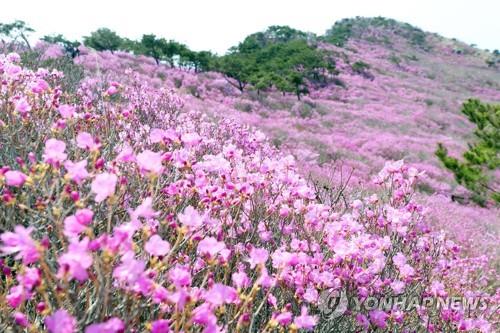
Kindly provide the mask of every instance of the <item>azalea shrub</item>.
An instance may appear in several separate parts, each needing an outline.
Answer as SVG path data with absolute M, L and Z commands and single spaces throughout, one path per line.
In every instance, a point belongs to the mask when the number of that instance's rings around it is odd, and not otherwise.
M 286 331 L 361 332 L 470 331 L 495 332 L 497 293 L 492 286 L 496 278 L 486 259 L 462 257 L 459 246 L 428 225 L 427 209 L 414 200 L 415 186 L 424 173 L 399 161 L 387 163 L 374 180 L 376 191 L 363 195 L 345 195 L 341 205 L 327 189 L 318 192 L 300 173 L 293 158 L 274 149 L 261 132 L 231 120 L 211 117 L 185 107 L 183 100 L 172 91 L 137 79 L 128 71 L 126 79 L 113 81 L 90 73 L 74 93 L 61 89 L 62 72 L 24 69 L 17 54 L 0 55 L 0 218 L 2 230 L 0 237 L 0 330 L 61 333 L 81 332 L 282 332 Z M 321 295 L 341 290 L 351 297 L 398 295 L 408 297 L 484 297 L 490 306 L 486 309 L 414 307 L 410 312 L 400 308 L 348 311 L 334 319 L 324 317 Z

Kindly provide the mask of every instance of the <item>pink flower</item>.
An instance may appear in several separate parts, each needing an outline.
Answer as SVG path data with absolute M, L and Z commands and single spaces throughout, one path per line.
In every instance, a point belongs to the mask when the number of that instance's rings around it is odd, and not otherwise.
M 197 253 L 202 256 L 207 256 L 210 258 L 215 258 L 216 255 L 227 248 L 223 242 L 218 242 L 215 238 L 211 237 L 209 237 L 200 241 L 197 248 Z
M 235 303 L 235 304 L 239 302 L 238 292 L 233 288 L 219 283 L 215 283 L 212 287 L 204 296 L 205 301 L 215 306 L 219 306 L 225 304 Z
M 81 241 L 73 240 L 68 247 L 68 251 L 60 256 L 58 260 L 58 264 L 60 265 L 58 273 L 58 278 L 63 278 L 67 274 L 69 275 L 69 279 L 75 279 L 82 282 L 88 279 L 87 269 L 92 266 L 93 260 L 92 255 L 88 251 L 89 238 L 85 238 Z
M 188 147 L 193 147 L 197 145 L 201 142 L 201 137 L 196 133 L 186 133 L 181 136 L 181 140 L 187 148 Z
M 22 187 L 24 184 L 27 178 L 27 176 L 23 173 L 19 171 L 8 171 L 3 175 L 5 176 L 6 184 L 9 186 L 18 187 Z
M 400 274 L 403 279 L 410 277 L 412 277 L 415 273 L 415 272 L 414 268 L 407 264 L 402 265 L 404 266 L 399 267 Z
M 445 287 L 443 283 L 439 281 L 432 281 L 430 288 L 430 292 L 435 296 L 439 296 L 443 297 L 447 296 L 447 292 L 445 291 Z
M 215 316 L 207 303 L 204 303 L 193 310 L 192 321 L 197 324 L 205 326 L 204 333 L 215 333 L 217 327 L 216 322 L 217 324 L 217 317 Z
M 296 317 L 294 321 L 294 324 L 298 327 L 296 328 L 307 330 L 312 330 L 316 324 L 317 322 L 317 317 L 308 315 L 307 307 L 303 306 L 301 310 L 301 315 Z
M 160 319 L 153 322 L 152 321 L 151 328 L 151 333 L 168 333 L 170 332 L 169 321 L 164 319 Z
M 393 290 L 396 295 L 400 294 L 404 291 L 405 287 L 405 283 L 402 281 L 396 280 L 398 281 L 393 281 L 390 285 L 390 286 Z
M 37 79 L 36 81 L 32 82 L 30 86 L 33 93 L 40 94 L 48 90 L 49 86 L 47 82 L 45 80 L 41 79 Z
M 157 128 L 153 128 L 150 132 L 149 138 L 152 144 L 153 143 L 158 143 L 163 141 L 163 139 L 166 135 L 166 131 L 162 129 Z
M 369 328 L 370 324 L 367 317 L 364 315 L 360 313 L 358 313 L 355 318 L 358 324 L 364 328 L 366 330 Z
M 29 322 L 27 317 L 24 313 L 20 312 L 15 312 L 13 315 L 14 320 L 16 324 L 22 327 L 26 327 L 25 328 L 29 326 Z
M 44 322 L 47 328 L 50 333 L 72 333 L 76 331 L 76 327 L 77 323 L 75 318 L 70 315 L 67 311 L 63 309 L 59 309 L 52 315 L 45 318 Z
M 77 145 L 80 148 L 91 151 L 96 151 L 99 149 L 100 145 L 92 136 L 92 135 L 86 132 L 81 132 L 77 135 L 76 139 Z
M 18 276 L 18 280 L 20 284 L 21 285 L 27 290 L 31 290 L 40 284 L 41 280 L 41 278 L 40 271 L 36 268 L 26 267 L 23 273 Z
M 23 302 L 31 297 L 31 294 L 20 285 L 18 285 L 10 288 L 9 292 L 6 296 L 6 298 L 7 304 L 13 308 L 17 308 Z
M 65 152 L 66 144 L 62 141 L 57 140 L 52 138 L 46 141 L 45 146 L 44 152 L 43 156 L 44 162 L 48 163 L 55 166 L 67 159 L 67 155 Z
M 292 317 L 293 319 L 292 313 L 288 311 L 286 311 L 277 315 L 275 318 L 279 325 L 284 326 L 288 326 L 292 321 Z
M 394 264 L 399 268 L 406 264 L 406 258 L 403 253 L 399 252 L 392 258 Z
M 87 160 L 83 160 L 78 162 L 73 163 L 72 161 L 68 160 L 64 163 L 64 167 L 66 168 L 68 177 L 72 180 L 76 182 L 77 184 L 81 184 L 81 182 L 89 176 L 89 174 L 86 169 L 87 164 Z
M 253 268 L 252 269 L 256 266 L 265 264 L 269 257 L 269 254 L 267 250 L 263 248 L 253 248 L 250 252 L 250 259 L 249 257 L 248 261 L 250 264 L 250 268 Z
M 138 165 L 142 173 L 143 172 L 156 174 L 160 174 L 163 170 L 162 159 L 162 154 L 158 152 L 154 152 L 149 150 L 144 150 L 143 152 L 139 153 L 136 157 Z
M 119 282 L 131 286 L 140 278 L 144 271 L 146 265 L 144 261 L 140 260 L 136 260 L 134 257 L 134 252 L 130 251 L 122 255 L 122 261 L 120 265 L 115 268 L 113 272 L 113 277 Z
M 232 279 L 233 283 L 238 289 L 242 289 L 248 287 L 250 283 L 250 281 L 247 275 L 244 271 L 240 271 L 232 274 Z
M 143 201 L 134 211 L 130 212 L 131 220 L 136 220 L 141 217 L 145 218 L 147 220 L 157 217 L 160 214 L 154 210 L 152 206 L 152 197 L 148 197 L 143 200 Z
M 187 227 L 190 231 L 194 231 L 200 228 L 203 224 L 203 219 L 198 212 L 198 211 L 191 206 L 189 206 L 185 208 L 183 213 L 178 213 L 178 218 L 181 224 Z
M 125 325 L 121 319 L 114 317 L 105 322 L 96 324 L 93 324 L 86 327 L 85 332 L 86 333 L 123 333 L 125 330 Z
M 0 238 L 4 244 L 0 249 L 3 253 L 10 254 L 18 252 L 20 253 L 14 258 L 23 260 L 23 264 L 27 265 L 35 262 L 39 259 L 39 255 L 36 242 L 32 239 L 30 235 L 33 230 L 33 227 L 26 228 L 22 226 L 18 225 L 14 229 L 14 233 L 10 232 L 6 232 L 1 235 L 0 234 Z
M 31 106 L 27 101 L 25 98 L 22 98 L 18 100 L 15 105 L 15 110 L 19 112 L 22 116 L 24 116 L 32 110 Z
M 386 319 L 387 320 L 389 316 L 389 315 L 383 311 L 379 310 L 373 310 L 369 312 L 370 320 L 372 324 L 382 329 L 386 329 L 387 325 Z
M 72 118 L 75 114 L 75 107 L 70 105 L 65 104 L 58 106 L 58 110 L 61 116 L 65 119 Z
M 190 285 L 192 280 L 191 279 L 191 275 L 189 271 L 185 268 L 181 266 L 178 265 L 176 266 L 170 270 L 168 275 L 171 282 L 178 287 L 182 287 Z
M 166 241 L 165 241 L 158 235 L 153 235 L 148 241 L 145 245 L 145 249 L 150 255 L 155 256 L 165 256 L 170 250 L 170 244 Z
M 112 85 L 107 89 L 106 93 L 110 96 L 116 94 L 118 91 L 118 89 L 116 85 Z
M 101 202 L 110 196 L 114 194 L 116 186 L 118 180 L 116 174 L 106 173 L 101 173 L 96 176 L 91 185 L 92 192 L 96 194 L 95 201 L 99 203 Z

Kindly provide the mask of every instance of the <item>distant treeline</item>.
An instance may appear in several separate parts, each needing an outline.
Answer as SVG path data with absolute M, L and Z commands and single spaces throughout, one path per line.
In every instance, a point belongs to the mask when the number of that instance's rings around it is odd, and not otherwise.
M 144 34 L 138 41 L 120 36 L 115 32 L 107 28 L 100 28 L 84 37 L 82 42 L 69 40 L 61 34 L 45 36 L 41 40 L 50 43 L 60 45 L 72 59 L 79 55 L 81 45 L 100 51 L 124 51 L 153 58 L 158 65 L 164 63 L 173 68 L 177 67 L 197 72 L 214 71 L 222 73 L 230 84 L 243 92 L 248 85 L 259 93 L 269 89 L 276 89 L 284 94 L 293 92 L 300 101 L 301 95 L 308 93 L 308 87 L 325 85 L 332 81 L 337 82 L 334 77 L 338 72 L 335 67 L 334 54 L 318 47 L 318 42 L 328 43 L 341 47 L 353 36 L 357 36 L 369 26 L 391 29 L 395 33 L 408 39 L 412 45 L 428 48 L 423 31 L 408 24 L 401 23 L 394 20 L 379 17 L 377 18 L 364 18 L 346 19 L 336 22 L 322 37 L 285 26 L 271 26 L 267 30 L 249 35 L 236 46 L 230 48 L 227 54 L 220 56 L 208 51 L 194 51 L 184 44 L 152 34 Z M 6 24 L 0 23 L 0 37 L 5 46 L 6 40 L 16 43 L 23 42 L 31 49 L 27 36 L 34 30 L 21 20 Z M 358 61 L 352 66 L 353 71 L 368 78 L 374 78 L 367 71 L 368 65 Z M 498 57 L 498 51 L 494 51 L 493 55 Z

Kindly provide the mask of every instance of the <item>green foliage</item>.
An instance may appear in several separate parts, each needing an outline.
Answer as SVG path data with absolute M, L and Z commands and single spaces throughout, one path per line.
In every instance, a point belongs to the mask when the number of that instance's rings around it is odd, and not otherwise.
M 343 47 L 348 40 L 353 37 L 360 38 L 373 42 L 381 42 L 384 44 L 391 44 L 390 39 L 384 34 L 381 40 L 379 34 L 374 35 L 372 33 L 373 28 L 392 32 L 394 34 L 405 38 L 409 44 L 416 46 L 425 50 L 429 49 L 426 38 L 426 33 L 420 29 L 409 24 L 396 21 L 397 20 L 380 17 L 373 17 L 369 18 L 363 17 L 357 17 L 353 18 L 347 18 L 336 22 L 322 37 L 324 41 L 340 47 Z
M 10 39 L 12 43 L 16 43 L 19 38 L 22 39 L 28 48 L 31 49 L 30 42 L 29 44 L 28 38 L 29 34 L 35 30 L 28 26 L 25 22 L 20 20 L 17 20 L 11 23 L 0 23 L 0 36 L 5 44 L 4 38 Z
M 463 104 L 462 111 L 477 127 L 474 132 L 475 142 L 469 144 L 469 150 L 463 153 L 463 160 L 461 161 L 448 155 L 447 149 L 440 143 L 436 152 L 437 157 L 441 160 L 445 167 L 454 173 L 457 182 L 461 184 L 473 192 L 473 199 L 479 204 L 484 205 L 489 197 L 494 200 L 497 204 L 500 203 L 500 194 L 495 186 L 498 186 L 498 179 L 494 179 L 494 173 L 500 166 L 500 104 L 487 104 L 475 99 L 471 99 Z
M 230 83 L 242 92 L 247 84 L 252 84 L 258 92 L 274 87 L 284 93 L 294 93 L 299 100 L 301 95 L 308 93 L 307 84 L 325 82 L 327 74 L 334 71 L 336 65 L 331 60 L 327 59 L 326 55 L 313 44 L 314 36 L 286 26 L 271 26 L 266 31 L 253 34 L 249 36 L 237 46 L 232 48 L 230 53 L 218 59 L 216 69 L 224 74 Z
M 101 28 L 91 33 L 91 35 L 84 37 L 84 45 L 92 48 L 98 51 L 103 51 L 108 50 L 112 52 L 116 51 L 116 50 L 120 49 L 123 43 L 123 39 L 115 32 L 107 28 Z
M 57 44 L 64 48 L 65 52 L 72 58 L 76 58 L 80 53 L 78 47 L 82 44 L 78 41 L 71 41 L 67 39 L 63 36 L 63 35 L 60 34 L 56 35 L 48 35 L 44 36 L 41 40 L 51 44 Z
M 152 57 L 158 65 L 164 55 L 166 47 L 167 41 L 163 38 L 158 38 L 153 34 L 146 34 L 142 36 L 142 38 L 135 49 L 136 53 L 137 53 Z
M 328 29 L 323 37 L 325 41 L 337 46 L 343 47 L 348 40 L 352 35 L 352 28 L 354 23 L 354 19 L 342 19 L 341 21 L 337 21 L 329 30 Z

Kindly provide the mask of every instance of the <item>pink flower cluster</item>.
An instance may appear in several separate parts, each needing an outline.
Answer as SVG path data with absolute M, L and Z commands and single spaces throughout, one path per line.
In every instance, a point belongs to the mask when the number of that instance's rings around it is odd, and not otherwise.
M 61 93 L 60 87 L 41 84 L 42 77 L 0 55 L 1 90 L 0 120 L 8 124 L 2 160 L 6 163 L 0 176 L 0 218 L 9 230 L 0 235 L 1 268 L 7 278 L 0 288 L 2 325 L 52 333 L 148 331 L 155 332 L 291 331 L 320 329 L 326 324 L 319 311 L 320 293 L 341 290 L 363 298 L 389 294 L 411 296 L 448 293 L 460 296 L 475 292 L 496 303 L 499 296 L 484 289 L 470 290 L 455 283 L 461 276 L 451 268 L 458 264 L 467 266 L 467 258 L 460 258 L 458 246 L 428 226 L 425 208 L 412 200 L 416 185 L 423 174 L 401 162 L 388 162 L 375 179 L 379 194 L 346 198 L 346 206 L 330 205 L 299 172 L 293 158 L 274 149 L 261 132 L 227 119 L 214 119 L 184 107 L 181 99 L 170 91 L 136 81 L 118 84 L 90 76 L 74 95 Z M 422 307 L 413 312 L 376 310 L 345 314 L 340 320 L 352 330 L 423 331 L 439 332 L 447 329 L 492 332 L 488 314 L 462 309 L 443 310 Z M 18 96 L 29 103 L 24 114 L 17 110 Z M 64 119 L 66 126 L 53 126 Z

